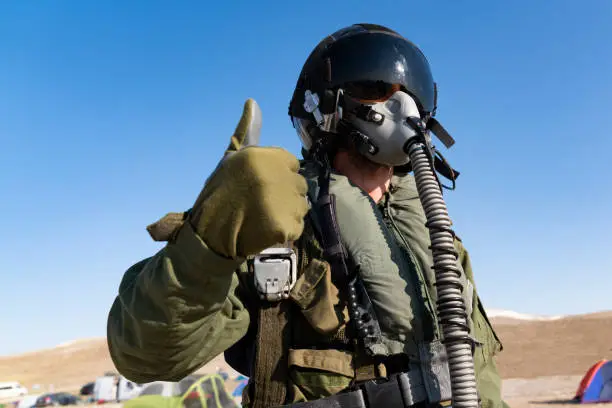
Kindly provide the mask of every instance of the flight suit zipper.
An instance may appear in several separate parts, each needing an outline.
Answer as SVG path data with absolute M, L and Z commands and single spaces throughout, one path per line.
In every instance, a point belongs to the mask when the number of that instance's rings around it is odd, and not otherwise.
M 383 208 L 383 219 L 389 228 L 393 230 L 396 237 L 399 237 L 408 256 L 410 261 L 414 266 L 418 279 L 419 290 L 418 292 L 423 302 L 432 321 L 432 329 L 437 339 L 440 335 L 437 319 L 436 310 L 432 303 L 429 291 L 426 285 L 426 281 L 423 273 L 411 247 L 397 226 L 389 210 L 389 203 L 390 199 L 388 195 L 386 195 Z

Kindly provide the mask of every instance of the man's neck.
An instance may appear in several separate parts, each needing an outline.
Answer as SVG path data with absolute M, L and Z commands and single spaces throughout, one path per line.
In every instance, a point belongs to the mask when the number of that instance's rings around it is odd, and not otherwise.
M 371 162 L 364 157 L 353 151 L 341 150 L 334 156 L 333 166 L 336 170 L 348 178 L 353 183 L 363 190 L 377 203 L 382 199 L 389 188 L 393 171 L 393 167 L 384 166 Z

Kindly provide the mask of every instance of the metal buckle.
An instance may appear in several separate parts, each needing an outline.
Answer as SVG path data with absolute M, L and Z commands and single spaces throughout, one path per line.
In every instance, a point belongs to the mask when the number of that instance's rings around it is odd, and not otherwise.
M 368 402 L 368 406 L 374 407 L 397 408 L 405 408 L 406 406 L 398 380 L 397 375 L 392 375 L 387 378 L 367 381 L 359 386 L 364 394 L 364 399 Z
M 283 299 L 287 299 L 291 290 L 295 284 L 297 277 L 297 257 L 293 249 L 286 247 L 273 247 L 264 250 L 255 256 L 252 261 L 252 266 L 254 274 L 255 285 L 261 299 L 264 299 L 270 302 L 275 302 Z

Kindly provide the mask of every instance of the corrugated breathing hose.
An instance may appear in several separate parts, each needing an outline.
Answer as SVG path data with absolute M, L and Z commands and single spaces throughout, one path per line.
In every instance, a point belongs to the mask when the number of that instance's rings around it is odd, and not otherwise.
M 451 223 L 440 185 L 433 166 L 433 158 L 423 135 L 414 138 L 407 143 L 405 148 L 410 158 L 420 200 L 424 209 L 430 235 L 436 281 L 438 318 L 443 332 L 443 340 L 447 352 L 451 382 L 453 408 L 477 408 L 479 404 L 472 352 L 472 341 L 469 335 L 466 308 L 462 295 L 463 287 L 460 280 L 461 272 L 457 264 L 457 254 L 454 248 L 454 233 L 451 228 Z

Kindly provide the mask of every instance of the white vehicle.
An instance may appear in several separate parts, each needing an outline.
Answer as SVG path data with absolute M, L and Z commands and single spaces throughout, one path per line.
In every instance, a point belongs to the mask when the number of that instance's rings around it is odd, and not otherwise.
M 20 397 L 28 394 L 28 390 L 24 387 L 18 382 L 0 382 L 0 399 Z

